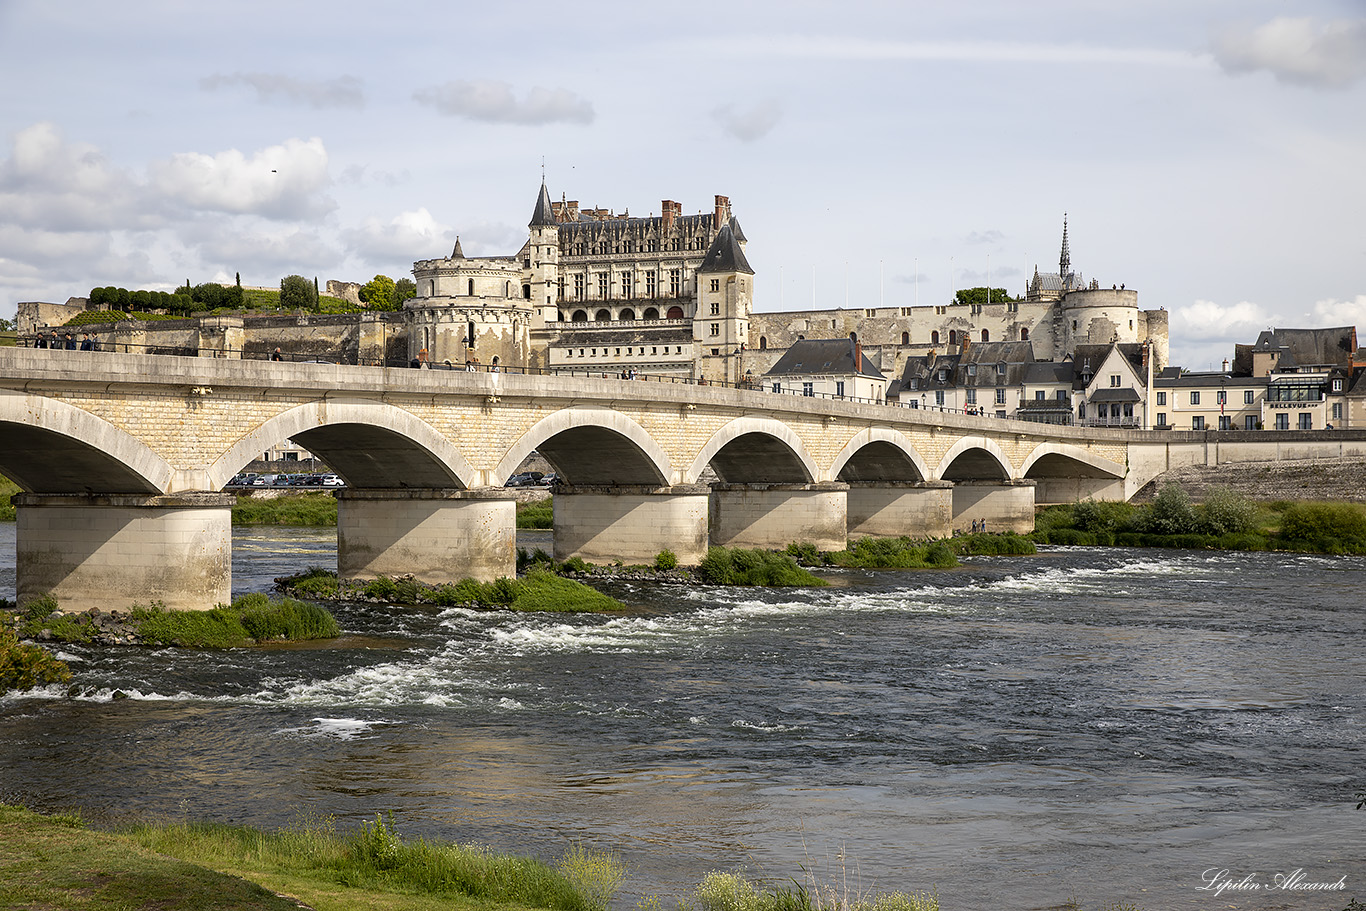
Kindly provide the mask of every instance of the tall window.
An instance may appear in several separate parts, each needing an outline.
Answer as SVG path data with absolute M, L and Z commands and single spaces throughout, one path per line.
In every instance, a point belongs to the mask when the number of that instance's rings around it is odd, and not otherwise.
M 1255 400 L 1255 390 L 1244 390 L 1244 404 L 1254 404 Z
M 720 313 L 720 306 L 719 302 L 711 302 L 710 307 L 710 315 L 714 316 L 718 316 Z
M 597 274 L 598 295 L 599 299 L 607 300 L 610 295 L 609 290 L 610 286 L 609 277 L 609 273 L 605 272 L 601 272 Z
M 1191 391 L 1189 395 L 1189 403 L 1192 405 L 1196 405 L 1200 404 L 1200 395 L 1199 391 Z
M 1006 403 L 1006 389 L 1002 387 L 998 387 L 995 391 L 995 403 L 999 405 Z
M 956 330 L 949 330 L 948 339 L 948 343 L 950 347 L 957 345 L 957 337 Z
M 975 405 L 977 402 L 977 390 L 974 388 L 968 388 L 965 393 L 966 397 L 966 403 L 970 405 Z
M 585 296 L 585 277 L 582 273 L 578 273 L 573 276 L 574 282 L 574 295 L 576 300 L 582 300 Z
M 901 345 L 905 346 L 910 344 L 910 339 L 909 332 L 903 331 L 901 334 Z
M 1313 430 L 1312 416 L 1312 412 L 1300 412 L 1298 416 L 1298 429 L 1303 430 Z
M 845 381 L 836 381 L 836 395 L 842 398 L 845 394 Z
M 814 387 L 813 382 L 803 382 L 803 396 L 808 397 L 814 397 Z
M 621 275 L 622 296 L 627 299 L 633 298 L 634 293 L 634 273 L 628 272 Z
M 986 328 L 981 331 L 981 340 L 983 343 L 987 343 L 990 341 L 989 332 Z
M 941 406 L 945 405 L 945 394 L 944 390 L 936 390 L 935 397 L 936 405 Z
M 718 292 L 720 289 L 720 279 L 711 279 L 709 284 L 709 288 L 711 292 Z
M 1216 403 L 1220 405 L 1225 405 L 1227 402 L 1227 394 L 1225 390 L 1221 390 L 1216 393 Z M 1220 429 L 1226 429 L 1225 427 Z
M 1280 412 L 1275 415 L 1275 430 L 1289 430 L 1289 418 L 1288 413 Z
M 682 287 L 681 273 L 681 269 L 672 269 L 669 271 L 670 287 L 670 292 L 671 296 L 676 297 L 680 296 Z
M 931 343 L 936 346 L 940 344 L 940 333 L 936 330 L 932 332 Z
M 1203 416 L 1196 415 L 1192 419 L 1192 430 L 1197 431 L 1201 431 L 1205 429 L 1205 420 Z
M 1156 404 L 1159 406 L 1165 406 L 1167 403 L 1167 395 L 1165 391 L 1159 391 L 1156 395 Z
M 1226 431 L 1231 429 L 1232 416 L 1227 415 L 1219 415 L 1218 428 L 1221 431 Z
M 650 270 L 645 272 L 645 296 L 652 298 L 657 296 L 657 291 L 656 274 L 654 270 Z
M 1109 383 L 1110 387 L 1115 388 L 1120 387 L 1121 383 L 1121 375 L 1117 374 L 1112 374 L 1109 378 L 1110 382 Z
M 716 337 L 720 335 L 720 328 L 719 323 L 710 323 L 710 334 L 712 337 Z

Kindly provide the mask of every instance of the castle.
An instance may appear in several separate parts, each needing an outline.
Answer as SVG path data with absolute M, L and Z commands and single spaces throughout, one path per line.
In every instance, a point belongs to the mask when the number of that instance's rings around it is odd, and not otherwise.
M 726 196 L 715 196 L 712 212 L 684 216 L 679 202 L 664 199 L 659 216 L 635 217 L 602 209 L 580 209 L 578 201 L 553 202 L 543 181 L 528 227 L 528 240 L 514 256 L 466 257 L 457 238 L 450 257 L 414 262 L 417 296 L 407 302 L 410 358 L 432 363 L 522 366 L 553 371 L 590 370 L 615 375 L 630 371 L 731 384 L 765 375 L 794 343 L 806 339 L 854 338 L 883 374 L 900 377 L 908 357 L 960 352 L 974 343 L 1029 341 L 1037 360 L 1062 361 L 1081 345 L 1149 344 L 1159 367 L 1168 361 L 1167 311 L 1139 309 L 1137 292 L 1121 287 L 1103 288 L 1072 270 L 1065 220 L 1058 273 L 1035 272 L 1022 299 L 987 303 L 772 312 L 753 312 L 755 273 L 745 257 L 746 238 Z

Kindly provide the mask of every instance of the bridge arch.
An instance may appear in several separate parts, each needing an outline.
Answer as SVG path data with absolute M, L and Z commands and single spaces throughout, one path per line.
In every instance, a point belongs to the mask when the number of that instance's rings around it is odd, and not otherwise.
M 1021 476 L 1036 482 L 1036 504 L 1067 503 L 1088 499 L 1111 500 L 1123 500 L 1127 498 L 1125 484 L 1126 466 L 1097 455 L 1083 448 L 1059 442 L 1045 442 L 1038 445 L 1023 462 Z
M 1066 472 L 1067 476 L 1124 478 L 1126 473 L 1125 466 L 1097 455 L 1083 448 L 1068 444 L 1055 442 L 1042 442 L 1032 451 L 1021 465 L 1020 477 L 1054 477 Z
M 930 477 L 930 471 L 923 458 L 904 435 L 890 428 L 869 427 L 856 434 L 836 457 L 830 472 L 830 480 L 857 481 L 924 481 Z
M 291 437 L 319 456 L 351 486 L 359 488 L 469 488 L 478 475 L 461 453 L 441 434 L 420 418 L 398 407 L 368 399 L 325 399 L 297 406 L 271 418 L 238 440 L 208 468 L 209 481 L 217 490 L 253 459 L 277 442 Z
M 960 480 L 1011 480 L 1015 478 L 1013 466 L 1003 450 L 992 440 L 983 436 L 965 436 L 957 441 L 945 454 L 941 460 L 935 474 L 936 479 L 955 481 Z
M 587 486 L 620 484 L 666 486 L 672 482 L 672 467 L 669 457 L 652 437 L 635 421 L 615 410 L 589 407 L 571 407 L 548 415 L 526 431 L 500 460 L 490 481 L 502 484 L 533 451 L 539 451 L 567 483 Z
M 145 444 L 104 419 L 57 399 L 0 389 L 0 429 L 5 443 L 0 448 L 0 471 L 29 493 L 126 493 L 159 494 L 171 491 L 176 472 L 169 463 Z
M 770 418 L 742 417 L 730 421 L 712 435 L 688 469 L 683 480 L 687 484 L 696 483 L 703 470 L 710 464 L 723 483 L 812 483 L 820 480 L 820 472 L 797 434 L 784 423 Z M 756 470 L 760 464 L 764 470 Z

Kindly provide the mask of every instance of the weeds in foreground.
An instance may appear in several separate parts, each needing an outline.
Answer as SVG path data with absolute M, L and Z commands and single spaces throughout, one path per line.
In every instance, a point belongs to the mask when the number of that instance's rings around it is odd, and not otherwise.
M 392 820 L 378 816 L 355 831 L 337 832 L 334 819 L 306 820 L 279 831 L 265 832 L 244 827 L 195 823 L 145 824 L 132 827 L 126 833 L 147 848 L 195 863 L 210 865 L 220 864 L 262 871 L 285 871 L 358 889 L 439 896 L 465 895 L 492 903 L 505 903 L 563 911 L 603 911 L 624 877 L 624 868 L 616 858 L 575 847 L 556 867 L 528 857 L 499 854 L 484 846 L 448 844 L 400 836 Z
M 702 581 L 717 585 L 748 586 L 796 586 L 819 587 L 828 584 L 802 568 L 790 555 L 749 549 L 712 547 L 697 568 L 697 575 Z
M 13 690 L 25 691 L 41 685 L 70 682 L 72 675 L 67 665 L 39 646 L 20 642 L 15 631 L 7 626 L 0 626 L 0 694 Z
M 791 887 L 761 890 L 738 874 L 713 872 L 707 875 L 696 891 L 695 898 L 699 911 L 940 911 L 937 893 L 906 892 L 851 894 L 837 887 L 793 882 Z

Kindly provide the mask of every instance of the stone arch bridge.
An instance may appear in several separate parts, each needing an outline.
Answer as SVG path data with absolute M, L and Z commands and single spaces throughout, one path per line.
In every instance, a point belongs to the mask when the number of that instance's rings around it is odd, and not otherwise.
M 563 479 L 555 501 L 555 556 L 645 563 L 668 547 L 686 564 L 700 560 L 709 544 L 775 548 L 797 540 L 836 550 L 858 534 L 943 536 L 981 521 L 991 530 L 1030 530 L 1036 503 L 1127 498 L 1168 467 L 1241 459 L 1328 457 L 1366 452 L 1366 434 L 1140 432 L 1052 426 L 728 388 L 592 377 L 398 369 L 28 349 L 0 349 L 0 472 L 18 482 L 18 586 L 20 602 L 51 592 L 65 603 L 114 607 L 158 599 L 173 607 L 206 607 L 230 597 L 231 496 L 221 492 L 228 480 L 273 444 L 290 437 L 322 458 L 350 485 L 339 493 L 338 563 L 343 579 L 408 574 L 429 582 L 511 575 L 515 570 L 515 501 L 501 486 L 533 450 L 546 457 Z

